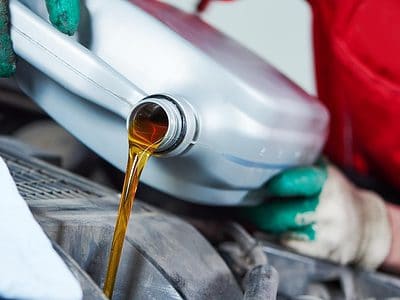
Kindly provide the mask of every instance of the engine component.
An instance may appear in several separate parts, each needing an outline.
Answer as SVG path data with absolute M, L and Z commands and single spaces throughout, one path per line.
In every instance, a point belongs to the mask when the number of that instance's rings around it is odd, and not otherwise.
M 129 224 L 113 299 L 242 299 L 242 292 L 231 272 L 217 252 L 192 226 L 181 220 L 138 201 L 132 215 L 133 222 Z M 5 139 L 0 139 L 0 154 L 6 162 L 21 194 L 27 201 L 34 215 L 50 238 L 58 244 L 82 269 L 79 273 L 87 273 L 97 285 L 102 286 L 105 274 L 119 198 L 118 193 L 49 165 L 26 155 L 29 146 Z M 86 286 L 87 281 L 81 281 L 85 293 L 93 289 Z
M 118 193 L 36 159 L 32 156 L 41 156 L 27 145 L 2 137 L 0 141 L 0 154 L 5 160 L 21 194 L 27 201 L 32 211 L 51 239 L 60 245 L 62 249 L 55 246 L 61 256 L 79 279 L 84 291 L 85 299 L 102 299 L 90 295 L 102 295 L 98 287 L 103 281 L 118 201 Z M 126 248 L 123 252 L 121 273 L 117 280 L 115 299 L 138 299 L 151 297 L 155 299 L 210 299 L 214 298 L 243 299 L 243 294 L 233 275 L 215 249 L 189 224 L 139 200 L 133 213 L 133 222 L 129 227 Z M 258 242 L 254 244 L 254 239 L 233 227 L 228 234 L 237 245 L 231 244 L 227 249 L 239 249 L 238 253 L 251 264 L 243 264 L 238 260 L 226 260 L 230 268 L 242 278 L 248 270 L 246 266 L 253 266 L 254 276 L 271 274 L 269 283 L 277 282 L 269 267 L 258 269 L 256 265 L 265 263 L 265 259 L 258 251 L 263 251 L 268 258 L 268 263 L 278 271 L 279 277 L 278 299 L 293 299 L 301 296 L 305 299 L 362 299 L 374 297 L 378 299 L 400 295 L 400 280 L 395 277 L 377 272 L 369 272 L 336 265 L 328 262 L 296 254 L 270 243 L 264 234 L 256 234 Z M 202 221 L 196 227 L 209 229 L 224 228 L 210 220 Z M 218 244 L 221 240 L 215 240 L 210 235 L 209 239 Z M 219 232 L 215 230 L 210 231 L 214 234 Z

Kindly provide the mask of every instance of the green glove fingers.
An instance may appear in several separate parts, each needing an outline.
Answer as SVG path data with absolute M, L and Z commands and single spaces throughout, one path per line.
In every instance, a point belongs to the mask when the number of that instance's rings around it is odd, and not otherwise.
M 80 18 L 80 0 L 46 0 L 46 4 L 49 14 L 49 18 L 52 24 L 60 31 L 64 33 L 69 35 L 73 35 L 76 31 L 78 27 Z
M 272 178 L 267 184 L 265 188 L 269 196 L 276 197 L 310 197 L 319 194 L 327 177 L 326 167 L 314 166 L 312 167 L 302 167 L 286 170 Z
M 273 177 L 267 184 L 260 189 L 252 192 L 254 196 L 266 198 L 266 202 L 256 207 L 241 208 L 240 215 L 261 229 L 272 233 L 280 235 L 282 239 L 315 240 L 315 211 L 319 203 L 319 195 L 327 178 L 327 165 L 324 159 L 320 159 L 314 166 L 300 167 L 286 170 Z
M 16 58 L 13 50 L 12 43 L 9 33 L 9 19 L 8 0 L 0 0 L 0 77 L 9 77 L 14 74 L 16 67 Z
M 73 35 L 78 28 L 80 16 L 80 0 L 46 0 L 46 3 L 51 23 L 60 31 L 69 35 Z M 16 58 L 9 32 L 9 22 L 10 24 L 9 13 L 8 0 L 0 0 L 0 77 L 9 77 L 15 73 L 16 65 Z
M 317 206 L 319 201 L 317 197 L 311 197 L 313 198 L 301 199 L 282 199 L 275 201 L 268 202 L 256 207 L 241 208 L 241 215 L 261 229 L 269 232 L 278 234 L 290 231 L 297 230 L 313 223 L 313 214 Z

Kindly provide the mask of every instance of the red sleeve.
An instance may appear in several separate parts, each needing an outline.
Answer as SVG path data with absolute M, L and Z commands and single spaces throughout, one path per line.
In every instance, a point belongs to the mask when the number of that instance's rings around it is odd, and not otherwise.
M 400 26 L 400 0 L 372 0 L 366 1 L 356 0 L 336 1 L 334 6 L 331 1 L 320 1 L 312 0 L 314 19 L 314 44 L 318 95 L 328 108 L 331 114 L 330 134 L 326 149 L 328 156 L 334 161 L 342 166 L 355 168 L 360 172 L 365 172 L 386 180 L 396 187 L 400 189 L 400 61 L 398 57 L 400 50 L 400 36 L 397 31 Z

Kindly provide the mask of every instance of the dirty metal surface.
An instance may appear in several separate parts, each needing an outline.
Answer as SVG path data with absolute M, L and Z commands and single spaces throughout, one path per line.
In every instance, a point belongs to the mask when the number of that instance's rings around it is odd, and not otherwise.
M 270 264 L 276 268 L 279 274 L 279 294 L 282 299 L 291 299 L 295 296 L 306 295 L 318 296 L 322 299 L 386 299 L 400 296 L 400 280 L 398 277 L 377 272 L 365 271 L 346 266 L 342 266 L 326 261 L 305 256 L 291 252 L 281 247 L 262 240 L 262 237 L 260 241 L 264 251 L 267 254 Z
M 222 258 L 197 230 L 187 223 L 137 200 L 128 229 L 113 299 L 242 299 L 242 292 Z M 76 262 L 80 269 L 78 273 L 83 274 L 87 273 L 98 286 L 102 286 L 105 274 L 118 203 L 118 193 L 43 162 L 27 155 L 26 146 L 13 143 L 11 148 L 9 141 L 3 141 L 0 137 L 0 154 L 6 161 L 21 193 L 26 200 L 36 218 L 44 230 L 52 240 L 61 246 L 62 250 Z M 78 276 L 85 292 L 92 289 L 87 287 L 88 282 Z M 73 269 L 75 264 L 67 264 Z
M 4 159 L 10 170 L 12 176 L 22 197 L 26 200 L 53 199 L 72 199 L 94 197 L 100 197 L 105 196 L 105 194 L 85 187 L 75 183 L 72 179 L 68 181 L 66 177 L 39 166 L 30 164 L 26 161 L 8 154 L 0 151 L 0 156 Z

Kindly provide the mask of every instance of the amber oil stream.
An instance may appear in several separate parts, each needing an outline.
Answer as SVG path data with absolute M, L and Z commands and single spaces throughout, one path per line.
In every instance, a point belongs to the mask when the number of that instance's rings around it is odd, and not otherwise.
M 151 155 L 157 150 L 168 129 L 168 118 L 164 110 L 156 104 L 147 104 L 130 117 L 128 124 L 128 130 L 129 152 L 124 182 L 120 200 L 117 218 L 109 258 L 107 271 L 103 290 L 106 296 L 111 299 L 113 292 L 122 251 L 128 224 L 132 209 L 141 173 Z

